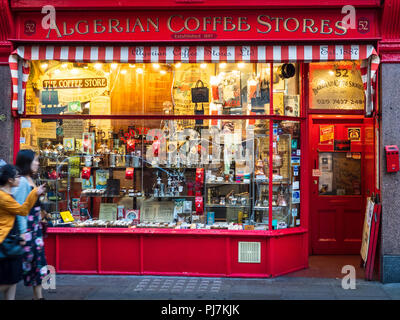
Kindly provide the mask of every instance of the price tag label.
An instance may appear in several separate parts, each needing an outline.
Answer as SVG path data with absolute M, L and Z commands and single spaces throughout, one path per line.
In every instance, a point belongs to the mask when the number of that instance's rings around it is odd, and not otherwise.
M 323 174 L 321 174 L 321 170 L 319 169 L 313 169 L 312 172 L 312 176 L 315 177 L 319 177 Z

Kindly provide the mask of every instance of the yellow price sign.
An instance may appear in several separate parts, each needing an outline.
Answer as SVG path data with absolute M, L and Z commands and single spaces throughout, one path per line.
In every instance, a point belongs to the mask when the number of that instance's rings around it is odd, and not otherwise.
M 60 212 L 60 214 L 64 222 L 70 222 L 74 221 L 74 219 L 70 212 L 71 211 L 62 211 L 64 212 Z

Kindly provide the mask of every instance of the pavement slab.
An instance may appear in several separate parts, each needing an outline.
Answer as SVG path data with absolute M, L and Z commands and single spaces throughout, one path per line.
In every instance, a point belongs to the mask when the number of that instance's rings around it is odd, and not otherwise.
M 281 277 L 264 279 L 187 277 L 138 276 L 80 275 L 63 275 L 56 275 L 56 290 L 44 290 L 44 297 L 48 300 L 176 300 L 400 300 L 400 284 L 383 284 L 379 282 L 357 279 L 355 290 L 344 290 L 341 285 L 341 279 L 334 278 Z M 16 300 L 32 300 L 32 288 L 24 286 L 21 281 L 17 286 Z

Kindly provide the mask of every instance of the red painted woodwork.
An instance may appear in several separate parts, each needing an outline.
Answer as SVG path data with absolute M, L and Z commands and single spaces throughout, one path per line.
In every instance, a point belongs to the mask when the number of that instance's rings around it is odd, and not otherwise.
M 242 1 L 244 0 L 152 0 L 142 1 L 120 0 L 118 2 L 111 0 L 83 1 L 67 0 L 54 0 L 50 3 L 60 10 L 72 10 L 81 9 L 96 10 L 109 9 L 113 10 L 123 8 L 137 9 L 158 8 L 162 8 L 169 9 L 174 7 L 181 10 L 186 9 L 203 8 L 207 9 L 226 8 L 254 8 L 299 7 L 341 7 L 350 3 L 347 0 L 329 0 L 322 2 L 317 0 L 313 0 L 301 2 L 294 0 L 288 0 L 283 3 L 277 0 L 272 1 L 256 0 Z M 13 10 L 27 10 L 38 9 L 45 5 L 50 4 L 44 0 L 10 0 L 10 5 Z M 351 4 L 356 7 L 380 7 L 380 0 L 353 0 Z
M 342 118 L 336 118 L 333 116 L 310 116 L 310 157 L 311 169 L 318 169 L 318 152 L 334 152 L 333 145 L 320 144 L 320 138 L 319 125 L 324 124 L 335 125 L 335 135 L 334 139 L 341 140 L 347 140 L 347 128 L 352 127 L 357 127 L 361 128 L 361 142 L 352 142 L 351 148 L 351 152 L 361 152 L 361 195 L 340 196 L 334 195 L 319 195 L 319 177 L 312 177 L 312 170 L 310 170 L 310 185 L 312 206 L 310 207 L 312 252 L 314 254 L 357 254 L 360 252 L 362 231 L 365 211 L 366 194 L 371 194 L 374 174 L 373 167 L 374 169 L 373 145 L 370 134 L 371 126 L 373 120 L 369 119 L 364 121 L 363 117 L 351 116 L 339 116 Z M 334 151 L 337 152 L 347 152 L 345 151 Z M 368 138 L 366 143 L 366 133 Z
M 14 32 L 15 30 L 13 18 L 10 10 L 9 5 L 7 0 L 0 0 L 0 65 L 8 65 L 8 58 L 11 53 L 13 48 L 12 43 L 8 39 L 14 37 Z
M 102 12 L 100 19 L 98 12 L 86 12 L 84 19 L 78 11 L 65 11 L 57 12 L 56 19 L 57 29 L 44 29 L 41 24 L 44 14 L 33 12 L 15 13 L 17 27 L 15 40 L 36 42 L 55 41 L 116 42 L 181 42 L 250 41 L 255 42 L 286 41 L 296 39 L 317 41 L 336 40 L 354 40 L 379 39 L 380 35 L 377 12 L 370 9 L 356 9 L 356 21 L 364 21 L 367 25 L 365 30 L 359 28 L 351 29 L 345 29 L 341 23 L 345 15 L 336 9 L 299 9 L 295 11 L 270 10 L 230 10 L 228 14 L 225 10 L 205 11 L 122 11 L 112 11 Z
M 296 228 L 272 232 L 266 231 L 195 230 L 143 229 L 130 229 L 66 228 L 49 228 L 48 236 L 45 240 L 46 255 L 48 264 L 55 266 L 57 273 L 93 274 L 159 274 L 164 275 L 232 277 L 266 277 L 275 276 L 302 269 L 307 268 L 308 264 L 307 245 L 307 231 L 303 228 Z M 238 245 L 239 241 L 261 242 L 261 263 L 238 263 Z
M 400 26 L 399 22 L 400 8 L 400 0 L 387 0 L 384 4 L 382 14 L 382 24 L 381 28 L 382 32 L 382 40 L 378 44 L 378 48 L 382 63 L 400 63 Z
M 277 276 L 308 267 L 309 239 L 316 233 L 314 209 L 319 203 L 313 196 L 309 187 L 312 183 L 311 171 L 313 167 L 311 150 L 308 138 L 305 133 L 312 130 L 311 118 L 301 122 L 303 135 L 301 147 L 302 176 L 301 181 L 302 198 L 301 209 L 301 228 L 269 231 L 187 230 L 141 229 L 50 228 L 45 248 L 48 263 L 55 266 L 57 273 L 98 274 L 130 274 L 199 276 L 264 277 Z M 267 15 L 278 13 L 284 17 L 294 17 L 302 15 L 300 8 L 311 8 L 306 12 L 320 24 L 322 19 L 338 20 L 341 16 L 340 7 L 349 4 L 347 0 L 310 1 L 304 2 L 289 0 L 285 2 L 256 0 L 214 0 L 149 0 L 145 2 L 124 0 L 116 1 L 107 0 L 89 1 L 57 0 L 51 2 L 57 11 L 57 19 L 61 19 L 61 27 L 64 18 L 73 28 L 79 20 L 86 19 L 131 18 L 131 26 L 134 22 L 133 16 L 147 14 L 143 11 L 156 7 L 156 11 L 151 10 L 151 17 L 159 16 L 164 27 L 169 14 L 200 17 L 205 16 L 245 16 L 249 11 L 253 17 L 263 13 Z M 231 41 L 236 44 L 241 42 L 247 44 L 259 41 L 301 41 L 318 40 L 317 44 L 334 40 L 354 40 L 359 44 L 364 40 L 377 40 L 381 37 L 385 40 L 378 42 L 378 49 L 384 62 L 400 62 L 400 42 L 398 38 L 398 0 L 384 1 L 382 16 L 380 0 L 358 0 L 351 3 L 358 8 L 356 14 L 365 13 L 372 19 L 371 31 L 365 35 L 351 29 L 345 37 L 322 34 L 310 35 L 294 32 L 258 34 L 253 24 L 250 32 L 216 32 L 217 38 L 201 39 L 211 45 L 213 41 Z M 8 12 L 7 19 L 15 23 L 19 33 L 15 35 L 13 26 L 9 30 L 6 36 L 0 39 L 0 64 L 3 63 L 2 52 L 7 59 L 12 44 L 6 40 L 16 39 L 40 45 L 51 39 L 61 45 L 79 41 L 104 43 L 109 42 L 164 41 L 172 44 L 177 41 L 192 42 L 196 39 L 172 39 L 174 33 L 170 31 L 130 33 L 78 34 L 76 30 L 72 36 L 59 38 L 52 30 L 52 38 L 46 39 L 47 32 L 40 30 L 42 15 L 39 10 L 49 2 L 44 0 L 9 0 L 1 0 L 1 12 Z M 362 224 L 357 211 L 346 205 L 333 207 L 335 217 L 327 211 L 327 220 L 323 222 L 321 230 L 334 234 L 329 227 L 329 218 L 334 226 L 338 215 L 347 217 L 349 225 L 340 220 L 340 238 L 354 239 Z M 261 243 L 261 264 L 238 263 L 238 241 L 256 241 Z M 374 151 L 363 149 L 364 154 L 365 183 L 363 195 L 370 189 L 374 191 Z M 33 18 L 40 33 L 29 36 L 24 34 L 24 18 Z M 307 100 L 307 78 L 302 77 L 302 116 L 306 114 Z M 120 115 L 115 117 L 105 116 L 92 117 L 100 119 L 145 119 L 147 115 L 129 116 Z M 19 145 L 19 119 L 16 117 L 15 138 L 15 156 Z M 85 118 L 85 116 L 29 116 L 33 118 Z M 356 239 L 348 246 L 358 255 L 360 245 Z M 195 118 L 192 116 L 170 116 L 171 119 Z M 270 119 L 285 120 L 287 117 L 265 116 Z M 312 222 L 312 235 L 308 234 L 309 221 Z M 169 117 L 161 115 L 147 117 L 157 119 Z M 232 119 L 240 119 L 244 116 L 228 116 Z M 203 116 L 202 119 L 213 119 L 213 116 Z M 333 116 L 324 115 L 325 119 Z

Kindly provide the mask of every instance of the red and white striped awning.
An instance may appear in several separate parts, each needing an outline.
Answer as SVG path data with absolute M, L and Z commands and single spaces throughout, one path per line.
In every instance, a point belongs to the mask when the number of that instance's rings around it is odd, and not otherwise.
M 13 87 L 13 94 L 12 109 L 20 112 L 24 104 L 22 100 L 25 93 L 26 83 L 29 76 L 29 60 L 51 60 L 77 62 L 108 62 L 131 63 L 150 63 L 154 62 L 165 63 L 181 62 L 192 63 L 208 62 L 212 63 L 225 62 L 309 62 L 351 60 L 362 60 L 361 71 L 366 93 L 368 85 L 368 78 L 373 83 L 379 64 L 379 58 L 375 49 L 372 45 L 300 45 L 270 46 L 266 45 L 248 46 L 20 46 L 10 55 L 9 62 L 11 70 Z M 18 92 L 23 94 L 18 108 Z M 22 73 L 21 81 L 18 85 L 18 73 Z

